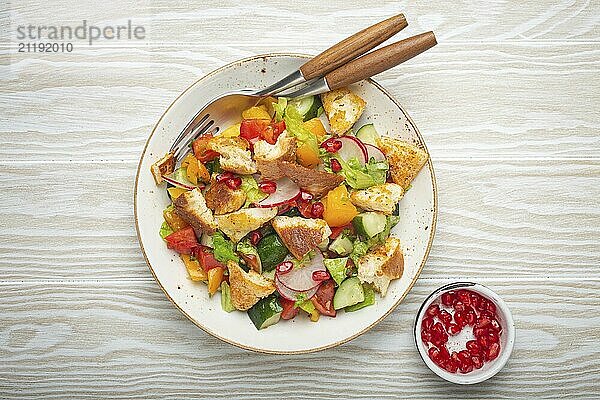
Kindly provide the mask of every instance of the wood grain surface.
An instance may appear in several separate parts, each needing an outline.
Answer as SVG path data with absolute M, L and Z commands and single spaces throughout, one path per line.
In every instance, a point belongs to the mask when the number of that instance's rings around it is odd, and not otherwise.
M 0 188 L 4 195 L 0 211 L 0 399 L 132 398 L 338 398 L 509 399 L 600 398 L 600 90 L 600 2 L 582 0 L 457 2 L 379 1 L 367 7 L 364 1 L 166 1 L 21 1 L 0 4 Z M 302 356 L 270 356 L 248 352 L 223 343 L 199 330 L 172 306 L 154 282 L 140 252 L 133 223 L 133 185 L 138 158 L 152 126 L 179 93 L 203 75 L 227 63 L 260 53 L 291 52 L 314 54 L 373 23 L 403 12 L 410 24 L 395 40 L 433 29 L 440 44 L 424 54 L 376 77 L 407 110 L 424 136 L 431 154 L 439 187 L 440 214 L 434 246 L 420 279 L 399 308 L 371 331 L 341 347 Z M 489 286 L 509 302 L 518 330 L 513 356 L 501 373 L 488 382 L 470 387 L 452 386 L 433 375 L 418 357 L 411 329 L 417 308 L 431 291 L 453 280 L 473 280 Z M 84 19 L 95 25 L 127 24 L 127 19 L 146 28 L 146 39 L 95 42 L 75 41 L 72 54 L 17 53 L 16 28 L 20 25 L 79 25 Z

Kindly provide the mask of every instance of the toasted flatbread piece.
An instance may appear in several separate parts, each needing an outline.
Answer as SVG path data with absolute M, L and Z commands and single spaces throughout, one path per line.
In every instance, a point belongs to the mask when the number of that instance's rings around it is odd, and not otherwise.
M 254 144 L 254 158 L 256 162 L 258 170 L 263 179 L 276 180 L 285 176 L 280 167 L 280 161 L 294 161 L 296 152 L 296 139 L 285 131 L 279 137 L 274 145 L 262 140 Z
M 235 262 L 230 260 L 227 264 L 229 272 L 229 280 L 231 300 L 232 304 L 236 309 L 245 311 L 249 309 L 261 299 L 271 294 L 275 291 L 275 287 L 273 281 L 252 270 L 246 272 Z
M 164 180 L 162 176 L 170 174 L 174 171 L 175 164 L 175 160 L 173 152 L 169 152 L 158 161 L 151 165 L 151 172 L 155 181 L 157 185 L 161 184 Z
M 406 191 L 410 184 L 428 160 L 428 154 L 423 150 L 414 145 L 401 140 L 388 137 L 382 137 L 377 140 L 378 146 L 385 155 L 388 161 L 390 168 L 390 172 L 392 180 Z
M 302 189 L 310 193 L 317 198 L 325 196 L 328 192 L 341 184 L 344 180 L 343 176 L 315 169 L 308 168 L 292 162 L 284 161 L 280 163 L 282 172 L 293 181 Z
M 219 182 L 213 179 L 213 181 L 204 194 L 207 206 L 213 211 L 215 215 L 220 215 L 230 213 L 238 210 L 245 204 L 246 198 L 245 192 L 241 189 L 230 189 L 223 181 Z
M 388 237 L 384 243 L 376 247 L 363 256 L 358 261 L 358 276 L 361 282 L 373 284 L 374 288 L 384 296 L 385 296 L 391 280 L 400 278 L 403 273 L 404 260 L 400 240 L 393 237 Z
M 217 227 L 212 211 L 207 207 L 205 199 L 199 189 L 197 188 L 190 191 L 184 192 L 175 199 L 174 204 L 176 213 L 184 219 L 189 224 L 193 227 L 198 237 L 203 233 L 214 233 Z
M 248 208 L 234 212 L 217 216 L 216 221 L 219 229 L 223 231 L 232 241 L 237 242 L 250 232 L 259 228 L 264 224 L 274 218 L 277 214 L 277 208 Z
M 331 234 L 331 230 L 325 221 L 321 219 L 310 219 L 299 217 L 294 217 L 278 216 L 273 219 L 272 226 L 280 237 L 285 245 L 293 256 L 300 259 L 310 251 L 317 247 L 324 240 Z
M 321 98 L 324 110 L 330 124 L 332 134 L 339 136 L 345 134 L 361 116 L 367 103 L 360 97 L 347 88 L 342 88 L 322 94 Z
M 363 190 L 358 190 L 351 193 L 350 198 L 351 202 L 356 206 L 364 210 L 381 212 L 390 215 L 394 212 L 396 205 L 400 200 L 405 192 L 400 185 L 393 183 L 386 183 L 379 185 L 375 185 Z

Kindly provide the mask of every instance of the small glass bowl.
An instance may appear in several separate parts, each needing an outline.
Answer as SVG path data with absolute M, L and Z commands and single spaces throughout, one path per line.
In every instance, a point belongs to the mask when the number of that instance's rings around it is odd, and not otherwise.
M 515 338 L 515 329 L 512 315 L 506 303 L 494 292 L 485 286 L 470 282 L 456 282 L 440 287 L 428 296 L 423 303 L 418 311 L 414 327 L 415 342 L 420 355 L 427 366 L 436 374 L 440 377 L 450 382 L 457 384 L 474 384 L 482 382 L 492 377 L 500 371 L 508 360 L 512 352 Z M 500 324 L 502 328 L 502 333 L 500 336 L 500 352 L 497 358 L 489 362 L 485 362 L 482 368 L 474 370 L 466 374 L 459 371 L 455 373 L 449 372 L 436 364 L 429 358 L 427 346 L 423 342 L 421 338 L 421 326 L 424 315 L 429 306 L 440 298 L 443 293 L 450 291 L 456 291 L 460 289 L 466 289 L 477 293 L 493 302 L 496 306 L 496 313 Z

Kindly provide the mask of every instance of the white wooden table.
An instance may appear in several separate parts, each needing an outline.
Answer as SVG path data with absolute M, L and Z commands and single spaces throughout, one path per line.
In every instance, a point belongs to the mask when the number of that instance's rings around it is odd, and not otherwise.
M 0 7 L 0 188 L 4 197 L 0 209 L 0 398 L 259 398 L 599 398 L 600 386 L 600 2 L 582 0 L 461 2 L 381 1 L 365 9 L 365 1 L 266 1 L 241 3 L 237 1 L 38 1 L 5 1 Z M 257 355 L 220 342 L 189 323 L 168 301 L 153 280 L 139 250 L 133 222 L 133 182 L 138 158 L 147 136 L 163 111 L 183 89 L 210 70 L 240 58 L 271 51 L 315 53 L 361 28 L 398 12 L 405 12 L 410 24 L 402 37 L 433 29 L 441 43 L 433 50 L 377 78 L 406 108 L 427 140 L 437 176 L 440 206 L 438 229 L 431 255 L 416 286 L 397 310 L 370 332 L 339 348 L 300 356 Z M 516 321 L 517 339 L 513 356 L 503 371 L 492 380 L 472 387 L 456 387 L 435 377 L 418 358 L 411 332 L 415 311 L 427 294 L 446 282 L 467 279 L 489 285 L 510 304 Z M 146 40 L 99 42 L 91 47 L 78 41 L 72 54 L 16 53 L 15 29 L 18 24 L 80 24 L 83 19 L 103 26 L 131 21 L 146 28 Z

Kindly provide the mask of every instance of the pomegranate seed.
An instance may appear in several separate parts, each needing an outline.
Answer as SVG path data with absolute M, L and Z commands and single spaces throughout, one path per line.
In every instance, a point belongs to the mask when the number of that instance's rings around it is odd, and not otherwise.
M 441 310 L 437 315 L 438 317 L 444 324 L 445 325 L 449 324 L 452 320 L 452 315 L 450 314 L 445 310 Z
M 442 293 L 441 300 L 442 304 L 443 304 L 446 306 L 452 306 L 455 300 L 455 297 L 454 292 L 450 291 L 443 294 Z
M 311 214 L 316 218 L 321 218 L 323 215 L 324 210 L 324 206 L 322 202 L 314 202 L 316 203 L 312 204 L 311 210 Z
M 478 310 L 481 311 L 487 310 L 488 305 L 488 301 L 486 300 L 487 299 L 481 298 L 478 305 Z
M 330 278 L 330 276 L 328 272 L 323 270 L 317 270 L 312 273 L 312 279 L 315 281 L 320 282 L 326 280 Z
M 291 261 L 285 261 L 276 266 L 276 271 L 280 274 L 284 274 L 289 272 L 293 269 L 294 265 Z
M 261 233 L 258 231 L 252 231 L 250 235 L 250 243 L 255 246 L 256 246 L 261 239 L 262 237 Z
M 333 172 L 338 172 L 342 170 L 342 167 L 340 163 L 337 159 L 332 158 L 330 161 L 331 168 Z
M 488 338 L 485 336 L 481 336 L 477 338 L 477 341 L 481 348 L 484 349 L 488 349 L 488 348 L 490 344 Z
M 500 350 L 500 346 L 499 343 L 492 343 L 489 347 L 488 351 L 487 352 L 487 359 L 490 360 L 490 361 L 495 359 L 498 355 Z
M 489 319 L 486 317 L 481 318 L 481 316 L 477 321 L 475 325 L 476 328 L 486 328 L 490 326 L 491 324 L 490 319 Z
M 459 368 L 462 373 L 468 373 L 472 371 L 473 369 L 473 365 L 471 360 L 470 358 L 467 360 L 461 360 L 460 366 Z
M 435 363 L 435 360 L 438 356 L 439 355 L 439 351 L 436 347 L 432 347 L 428 349 L 428 354 L 431 360 L 432 359 Z
M 498 321 L 495 319 L 490 319 L 491 329 L 494 329 L 499 335 L 502 331 L 502 328 Z
M 455 373 L 457 372 L 460 364 L 457 362 L 450 360 L 452 361 L 448 361 L 445 365 L 445 368 L 448 372 Z
M 475 328 L 473 331 L 475 337 L 482 337 L 486 335 L 488 330 L 484 328 Z
M 488 339 L 493 343 L 499 343 L 499 336 L 497 332 L 493 330 L 489 330 L 488 333 Z
M 463 304 L 468 305 L 470 304 L 470 296 L 468 291 L 463 289 L 457 291 L 457 297 Z
M 259 189 L 264 193 L 271 194 L 275 193 L 277 189 L 277 183 L 273 181 L 268 180 L 262 182 L 258 185 Z
M 426 315 L 433 317 L 437 316 L 440 310 L 439 305 L 435 304 L 433 304 L 429 306 L 426 312 Z
M 327 152 L 334 153 L 340 150 L 342 146 L 342 142 L 340 140 L 332 138 L 326 141 L 321 145 Z
M 480 356 L 475 355 L 471 358 L 473 366 L 475 369 L 479 369 L 482 368 L 483 364 L 483 361 Z
M 471 341 L 467 341 L 465 345 L 467 349 L 472 354 L 476 354 L 480 353 L 481 349 L 481 347 L 477 341 L 475 340 L 469 340 Z
M 479 319 L 482 318 L 486 318 L 490 320 L 496 317 L 493 314 L 486 310 L 484 310 L 479 312 Z
M 470 304 L 475 308 L 477 308 L 480 301 L 480 296 L 477 294 L 473 292 L 471 292 L 470 295 Z
M 451 357 L 451 359 L 453 362 L 460 363 L 461 360 L 460 359 L 457 352 L 452 352 Z
M 226 172 L 219 174 L 216 178 L 217 182 L 220 182 L 225 181 L 234 177 L 234 175 L 230 172 Z
M 429 317 L 425 317 L 422 321 L 421 329 L 426 331 L 430 330 L 434 323 L 434 322 L 433 318 Z
M 458 325 L 453 323 L 450 323 L 448 327 L 448 333 L 453 336 L 456 335 L 461 332 L 462 328 Z
M 237 189 L 241 186 L 242 182 L 242 179 L 239 177 L 235 177 L 233 178 L 232 178 L 225 180 L 225 184 L 231 189 L 233 190 Z
M 439 357 L 441 360 L 448 361 L 450 358 L 450 354 L 448 350 L 445 345 L 443 345 L 439 347 Z
M 468 310 L 465 316 L 465 322 L 466 324 L 471 326 L 475 323 L 476 319 L 476 316 L 474 311 L 472 310 Z
M 462 327 L 465 325 L 465 318 L 463 312 L 459 311 L 456 311 L 454 315 L 454 320 L 456 324 Z
M 465 307 L 464 302 L 463 304 L 460 300 L 456 302 L 455 301 L 454 307 L 453 305 L 455 311 L 457 311 L 464 312 L 466 308 Z
M 301 196 L 302 200 L 309 201 L 313 199 L 313 195 L 307 192 L 302 191 L 301 194 Z
M 431 341 L 431 333 L 428 331 L 422 331 L 421 334 L 422 341 L 426 344 Z
M 433 331 L 435 331 L 441 334 L 442 333 L 444 332 L 444 329 L 441 323 L 440 322 L 436 322 L 431 329 Z
M 496 312 L 496 307 L 494 303 L 490 301 L 489 301 L 487 305 L 487 310 L 493 314 L 497 313 Z
M 471 357 L 471 355 L 468 350 L 463 350 L 458 352 L 458 358 L 462 361 L 470 361 Z

